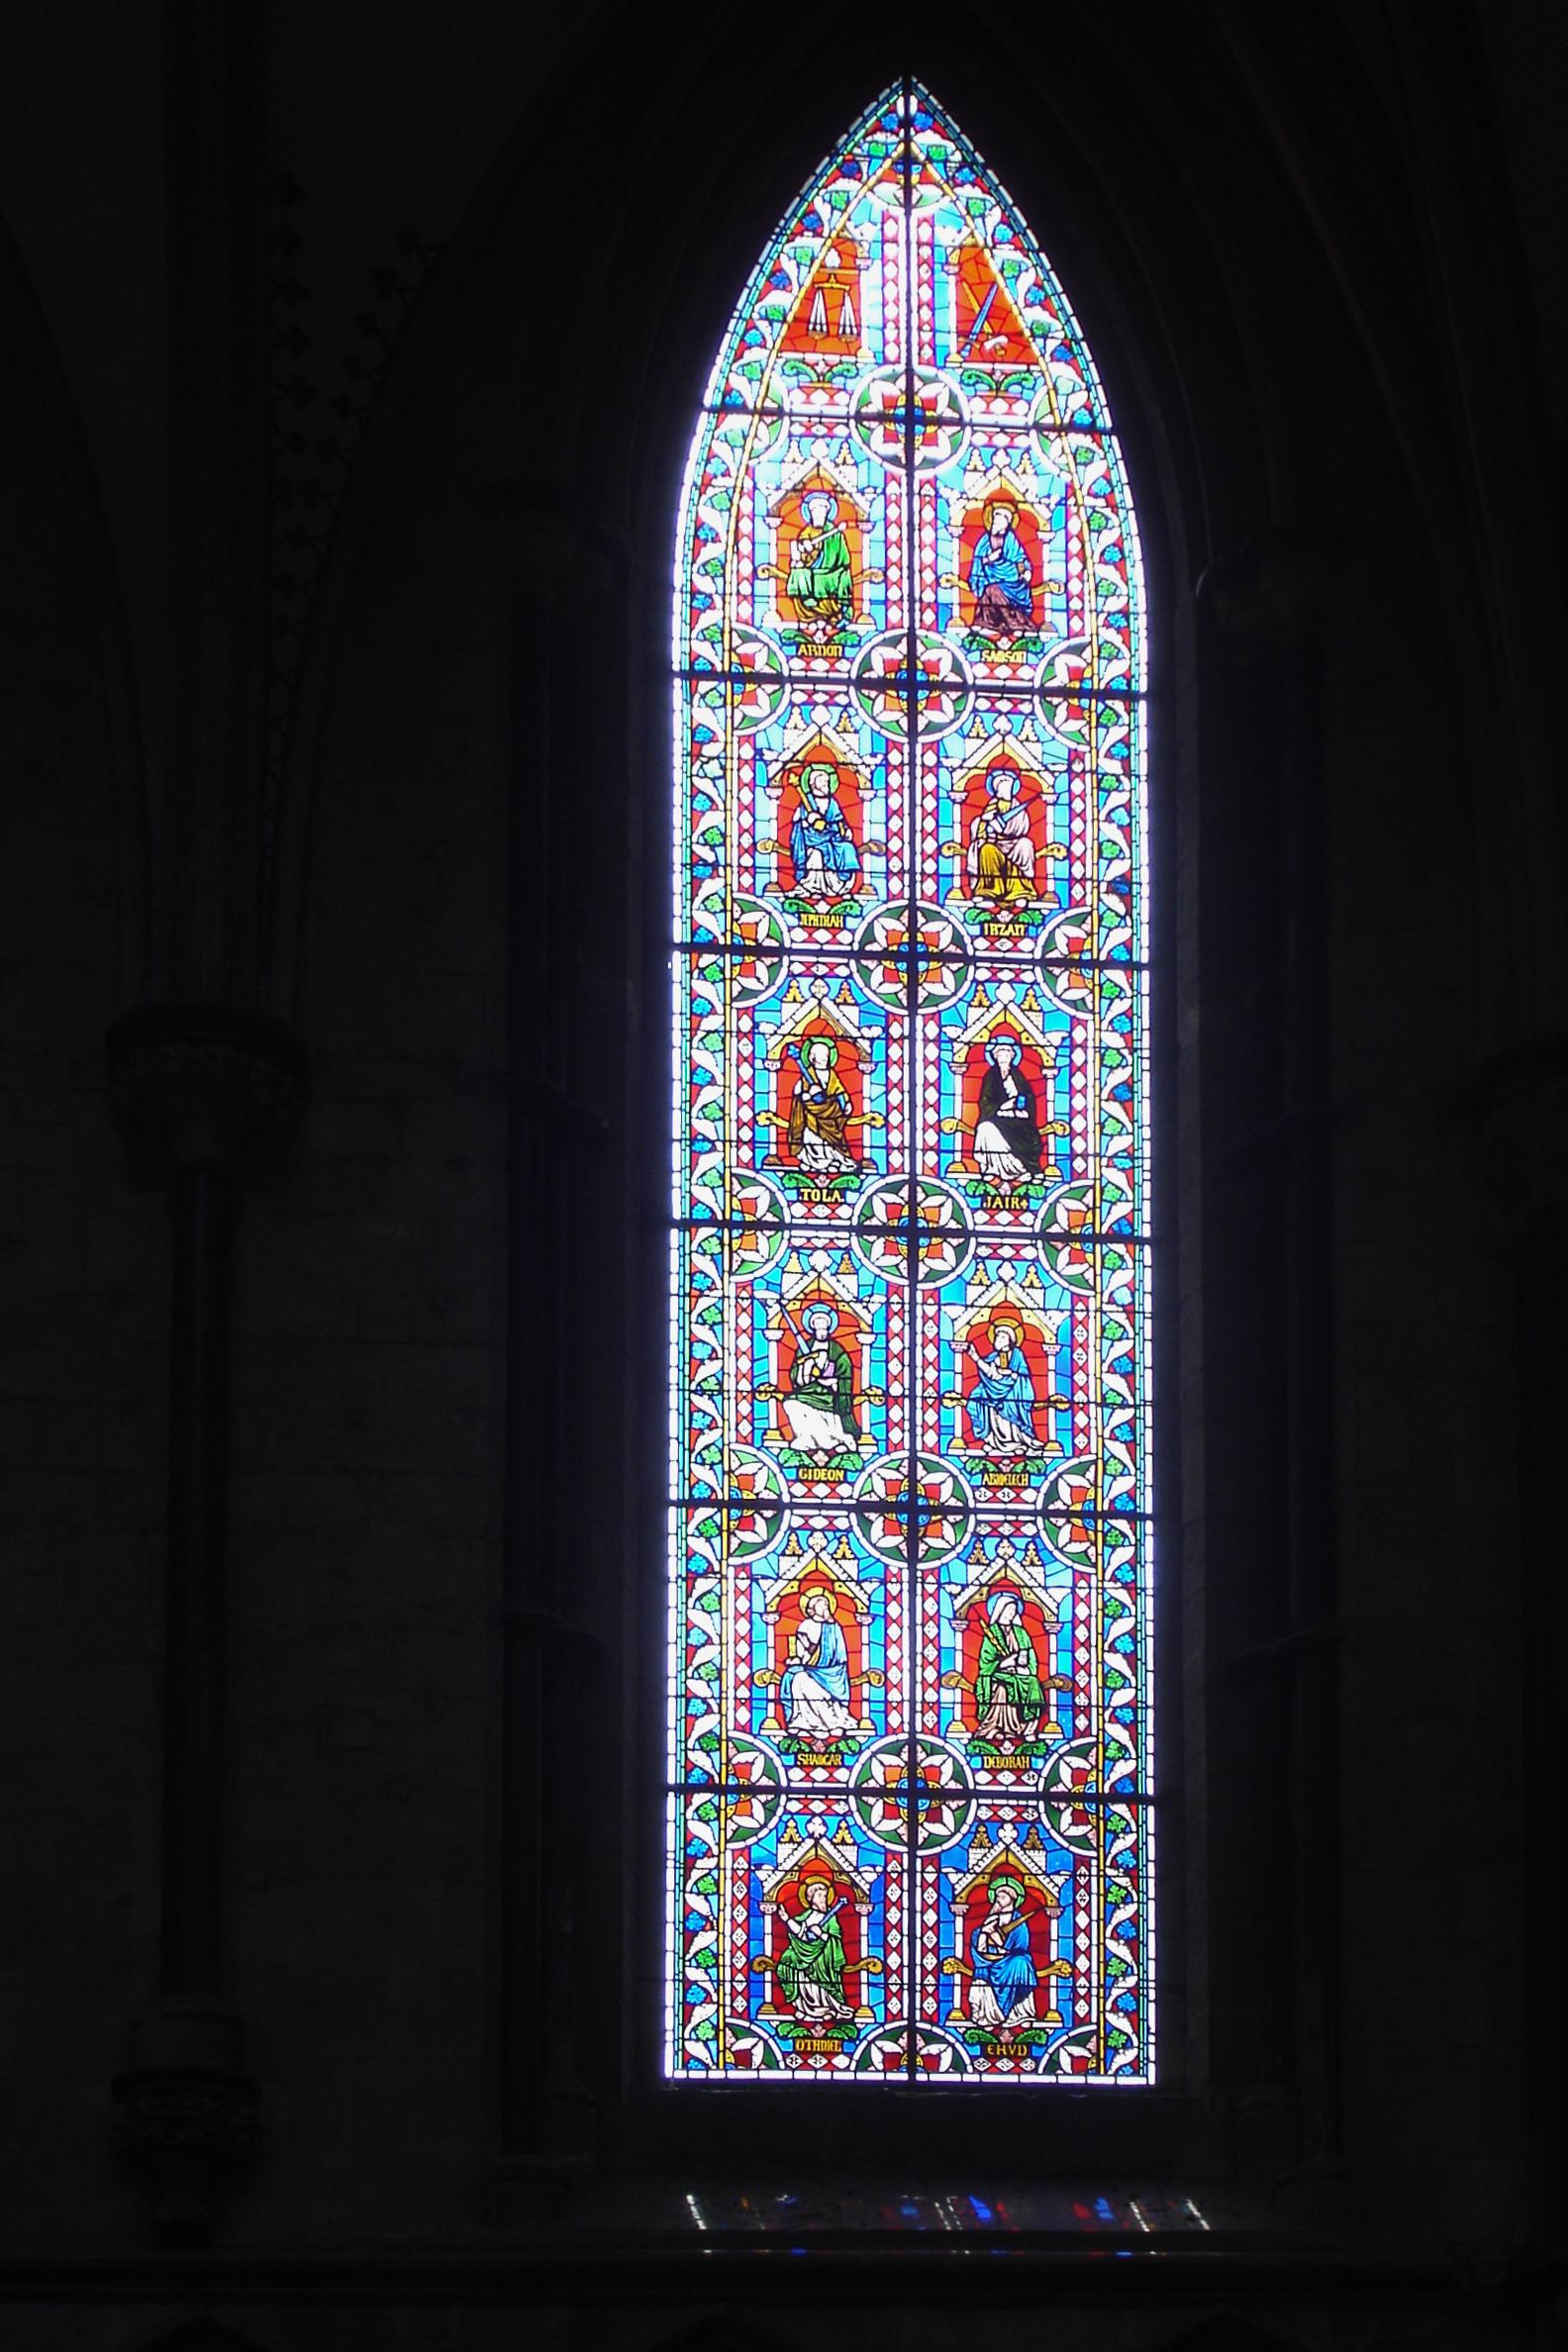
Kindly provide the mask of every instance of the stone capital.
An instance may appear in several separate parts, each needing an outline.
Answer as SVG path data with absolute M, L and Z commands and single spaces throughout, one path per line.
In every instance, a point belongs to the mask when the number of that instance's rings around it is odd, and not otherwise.
M 298 1125 L 305 1097 L 306 1059 L 303 1046 L 288 1026 L 267 1016 L 223 1007 L 164 1005 L 138 1009 L 113 1024 L 106 1038 L 111 1097 L 128 1142 L 133 1168 L 142 1177 L 159 1181 L 182 1169 L 213 1168 L 240 1179 L 271 1172 Z

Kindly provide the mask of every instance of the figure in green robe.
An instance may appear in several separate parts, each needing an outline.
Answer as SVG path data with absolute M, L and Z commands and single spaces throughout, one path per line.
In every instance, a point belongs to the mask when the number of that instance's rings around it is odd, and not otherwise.
M 854 1368 L 848 1352 L 835 1336 L 837 1319 L 833 1309 L 819 1302 L 804 1309 L 802 1328 L 781 1406 L 794 1448 L 811 1459 L 827 1459 L 856 1450 L 860 1438 L 854 1399 Z
M 1005 1591 L 992 1596 L 982 1636 L 975 1682 L 977 1734 L 998 1749 L 1009 1750 L 1036 1734 L 1047 1704 L 1034 1646 L 1023 1621 L 1022 1603 L 1016 1594 Z
M 836 1914 L 844 1899 L 833 1903 L 829 1883 L 815 1878 L 807 1886 L 803 1909 L 796 1914 L 781 1912 L 786 1924 L 787 1943 L 775 1966 L 779 1991 L 803 2019 L 819 2024 L 852 2016 L 853 2009 L 842 1994 L 846 1960 Z
M 850 620 L 853 603 L 853 584 L 847 538 L 837 519 L 837 502 L 831 492 L 819 489 L 808 492 L 801 501 L 802 528 L 794 540 L 785 588 L 802 619 L 807 635 L 826 643 Z

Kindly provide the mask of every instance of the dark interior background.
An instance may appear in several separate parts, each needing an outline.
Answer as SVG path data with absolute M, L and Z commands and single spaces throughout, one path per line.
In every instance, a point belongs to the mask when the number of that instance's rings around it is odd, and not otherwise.
M 946 2346 L 983 2327 L 1056 2346 L 1546 2346 L 1565 2328 L 1560 1772 L 1568 1394 L 1568 931 L 1562 763 L 1568 28 L 1541 0 L 1178 0 L 774 14 L 588 0 L 555 14 L 492 0 L 9 0 L 0 42 L 0 2293 L 27 2352 L 628 2344 Z M 1159 2090 L 997 2100 L 670 2093 L 656 2083 L 666 777 L 665 627 L 672 519 L 694 403 L 739 284 L 794 191 L 869 97 L 904 70 L 930 82 L 1024 207 L 1085 325 L 1127 447 L 1153 595 L 1165 1806 Z

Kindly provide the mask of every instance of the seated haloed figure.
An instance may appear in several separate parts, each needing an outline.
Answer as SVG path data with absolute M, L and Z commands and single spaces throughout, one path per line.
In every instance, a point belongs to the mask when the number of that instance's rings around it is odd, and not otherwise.
M 838 803 L 839 775 L 833 766 L 820 762 L 801 771 L 798 789 L 798 802 L 790 826 L 790 856 L 795 890 L 809 898 L 830 903 L 855 895 L 859 887 L 860 859 L 847 818 Z
M 852 2017 L 853 2007 L 844 1997 L 846 1957 L 836 1915 L 845 1898 L 834 1901 L 829 1883 L 817 1878 L 808 1883 L 801 1911 L 793 1914 L 781 1910 L 787 1939 L 775 1967 L 778 1989 L 800 2017 L 811 2022 L 826 2023 Z
M 970 2017 L 977 2025 L 1008 2038 L 1033 2022 L 1038 1975 L 1030 1949 L 1030 1933 L 1018 1881 L 1000 1877 L 992 1883 L 988 1911 L 971 1938 Z
M 850 1172 L 857 1163 L 848 1132 L 852 1114 L 849 1094 L 836 1076 L 837 1047 L 831 1037 L 812 1035 L 799 1057 L 800 1075 L 791 1098 L 786 1133 L 788 1146 L 801 1172 L 813 1176 L 834 1176 Z
M 998 763 L 986 775 L 987 805 L 971 825 L 964 860 L 972 896 L 1002 905 L 1035 899 L 1035 852 L 1020 770 L 1011 764 Z
M 778 1399 L 794 1449 L 810 1458 L 829 1459 L 858 1450 L 860 1434 L 855 1403 L 853 1362 L 848 1351 L 836 1336 L 837 1319 L 833 1309 L 819 1303 L 805 1308 L 785 1388 Z
M 804 1597 L 801 1621 L 790 1645 L 789 1660 L 780 1679 L 780 1699 L 786 1731 L 812 1739 L 834 1739 L 854 1732 L 858 1726 L 849 1706 L 850 1686 L 847 1647 L 844 1634 L 836 1619 L 833 1595 L 818 1587 Z
M 1022 1604 L 1016 1593 L 996 1593 L 988 1603 L 975 1675 L 976 1736 L 999 1750 L 1010 1751 L 1030 1740 L 1038 1732 L 1047 1710 L 1047 1699 L 1033 1642 L 1025 1623 Z
M 853 608 L 853 582 L 848 540 L 838 519 L 837 500 L 828 491 L 816 488 L 801 498 L 802 526 L 793 543 L 786 578 L 786 592 L 802 619 L 806 636 L 828 644 L 849 621 Z
M 967 583 L 975 599 L 972 627 L 976 636 L 1008 644 L 1030 629 L 1033 619 L 1033 592 L 1030 560 L 1015 528 L 1016 509 L 1006 501 L 994 499 L 984 512 L 985 529 L 974 546 Z
M 1022 1341 L 1022 1329 L 1015 1322 L 998 1318 L 992 1327 L 990 1353 L 983 1358 L 968 1340 L 962 1344 L 974 1368 L 974 1380 L 965 1400 L 974 1443 L 992 1457 L 1005 1459 L 1032 1452 L 1037 1442 L 1034 1426 L 1036 1399 L 1032 1374 Z
M 1041 1142 L 1033 1090 L 1021 1073 L 1021 1049 L 1015 1038 L 1004 1034 L 993 1037 L 986 1049 L 987 1067 L 980 1083 L 972 1155 L 983 1176 L 1005 1186 L 1023 1182 L 1040 1174 Z

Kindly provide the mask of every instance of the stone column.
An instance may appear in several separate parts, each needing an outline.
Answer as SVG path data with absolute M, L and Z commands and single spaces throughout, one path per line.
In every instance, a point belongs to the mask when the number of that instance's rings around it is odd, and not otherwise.
M 119 2144 L 150 2188 L 155 2228 L 171 2242 L 198 2240 L 211 2228 L 217 2192 L 256 2143 L 256 2094 L 244 2074 L 241 2023 L 226 2009 L 222 1917 L 225 1673 L 223 1638 L 232 1241 L 243 1187 L 277 1149 L 297 1114 L 304 1056 L 288 1029 L 259 1012 L 259 854 L 267 663 L 266 569 L 267 364 L 260 12 L 255 0 L 164 0 L 165 215 L 169 276 L 166 672 L 161 703 L 152 957 L 156 1002 L 117 1021 L 107 1038 L 112 1090 L 140 1176 L 167 1187 L 171 1222 L 168 1466 L 163 1677 L 160 1965 L 156 2005 L 137 2024 L 133 2064 L 115 2083 Z
M 1289 2072 L 1256 2082 L 1238 2101 L 1242 2164 L 1291 2188 L 1306 2211 L 1331 2210 L 1340 2179 L 1340 2143 L 1337 1579 L 1335 1565 L 1334 1384 L 1328 1005 L 1327 779 L 1323 737 L 1324 622 L 1338 547 L 1321 535 L 1274 530 L 1209 569 L 1199 595 L 1226 650 L 1230 736 L 1251 790 L 1271 808 L 1265 859 L 1250 884 L 1265 902 L 1254 934 L 1260 969 L 1245 976 L 1253 1000 L 1260 1124 L 1220 1143 L 1231 1182 L 1263 1196 L 1272 1236 L 1273 1296 L 1255 1304 L 1254 1325 L 1268 1364 L 1263 1413 L 1279 1425 L 1253 1430 L 1273 1464 L 1267 1522 L 1255 1529 L 1255 1574 L 1276 1559 L 1271 1623 L 1254 1620 L 1253 1647 L 1226 1662 L 1231 1677 L 1251 1686 L 1271 1732 L 1272 1782 L 1261 1802 L 1275 1817 L 1254 1820 L 1259 1850 L 1276 1856 L 1277 1881 L 1260 1900 L 1278 1924 L 1267 1962 L 1282 1973 L 1262 2048 Z
M 150 2192 L 156 2229 L 171 2243 L 198 2240 L 209 2230 L 219 2193 L 252 2152 L 260 2132 L 255 2089 L 244 2073 L 243 2027 L 226 2006 L 223 1934 L 225 1733 L 224 1581 L 228 1503 L 228 1385 L 233 1238 L 244 1183 L 273 1165 L 297 1119 L 304 1081 L 303 1054 L 289 1030 L 269 1018 L 164 1006 L 129 1015 L 113 1026 L 108 1041 L 111 1087 L 138 1176 L 166 1185 L 171 1221 L 168 1456 L 164 1598 L 159 1980 L 155 2007 L 136 2026 L 134 2063 L 114 2084 L 118 2143 Z
M 512 704 L 515 756 L 510 816 L 508 1253 L 502 1870 L 502 2155 L 509 2172 L 563 2189 L 589 2169 L 599 2140 L 599 2104 L 581 2065 L 584 2039 L 609 2040 L 591 1959 L 607 1941 L 591 1880 L 619 1874 L 619 1855 L 593 1831 L 597 1751 L 617 1745 L 606 1689 L 602 1573 L 603 1432 L 616 1422 L 603 1391 L 611 1368 L 589 1325 L 609 1278 L 598 1208 L 612 1105 L 586 1100 L 582 1073 L 607 1068 L 592 1041 L 585 973 L 589 929 L 610 917 L 592 845 L 619 793 L 614 748 L 603 735 L 608 674 L 625 653 L 617 644 L 614 569 L 568 502 L 538 488 L 518 493 L 507 516 L 513 588 Z M 623 1346 L 624 1299 L 602 1322 L 613 1355 Z
M 1524 2162 L 1531 2241 L 1537 2257 L 1560 2262 L 1567 2239 L 1568 2161 L 1562 2122 L 1568 2092 L 1568 2064 L 1560 2024 L 1568 1920 L 1565 1839 L 1553 1800 L 1562 1772 L 1562 1663 L 1568 1655 L 1568 1577 L 1564 1568 L 1568 1508 L 1568 1037 L 1504 1055 L 1484 1076 L 1480 1101 L 1483 1163 L 1492 1170 L 1512 1229 L 1516 1265 L 1517 1326 L 1520 1791 L 1534 1817 L 1520 1841 L 1526 2070 L 1523 2076 L 1527 2138 Z

